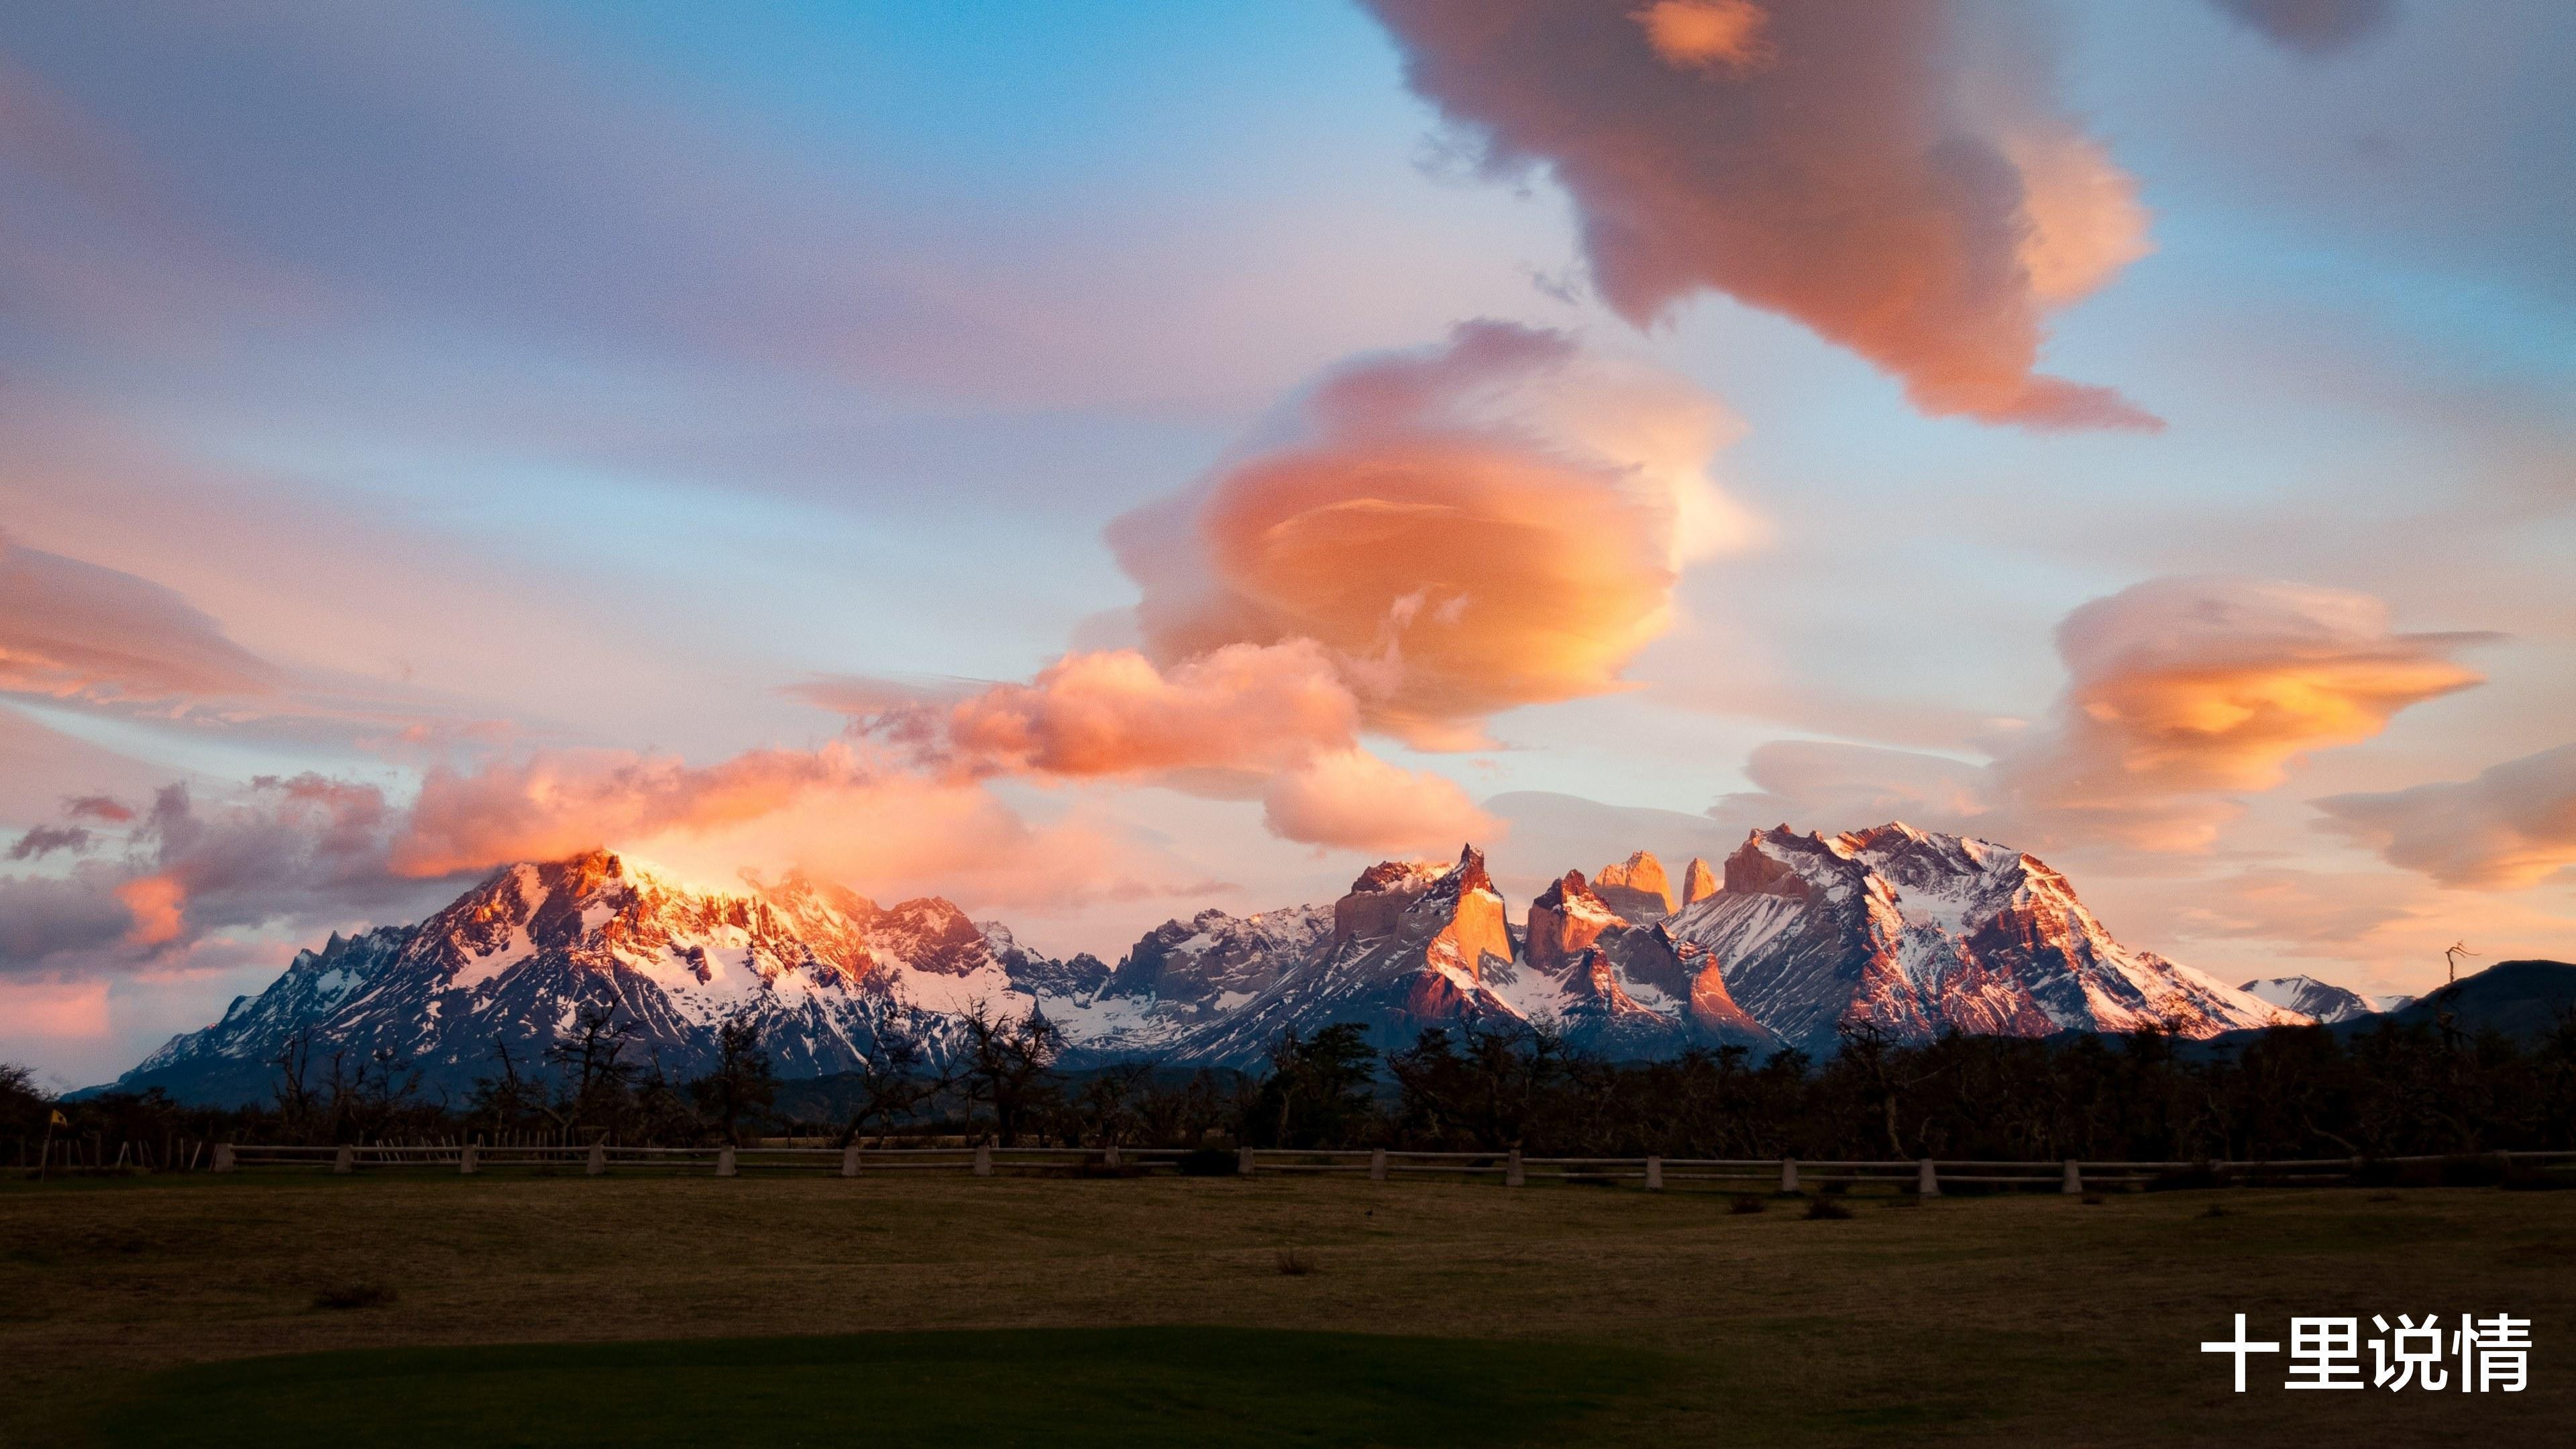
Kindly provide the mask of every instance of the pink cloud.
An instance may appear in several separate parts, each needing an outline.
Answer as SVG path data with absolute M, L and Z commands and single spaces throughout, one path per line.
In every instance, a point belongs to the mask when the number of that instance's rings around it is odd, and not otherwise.
M 948 704 L 904 703 L 860 714 L 859 729 L 903 746 L 914 761 L 950 778 L 1131 779 L 1226 799 L 1260 794 L 1268 827 L 1283 838 L 1309 844 L 1365 849 L 1411 848 L 1497 828 L 1452 781 L 1393 765 L 1359 748 L 1361 706 L 1320 644 L 1302 639 L 1267 645 L 1231 644 L 1163 669 L 1133 650 L 1067 655 L 1026 684 L 1002 684 Z
M 1972 68 L 1955 7 L 1940 0 L 1897 0 L 1862 7 L 1823 0 L 1670 0 L 1634 9 L 1587 0 L 1368 0 L 1405 52 L 1409 85 L 1482 142 L 1489 172 L 1544 165 L 1575 201 L 1592 275 L 1602 296 L 1629 321 L 1646 327 L 1704 288 L 1793 318 L 1898 376 L 1922 411 L 2044 428 L 2158 426 L 2114 392 L 2035 373 L 2047 310 L 2091 291 L 2148 248 L 2134 185 L 2051 101 L 2045 69 L 2019 54 Z
M 166 874 L 132 878 L 116 888 L 115 895 L 132 912 L 133 924 L 127 938 L 129 944 L 150 947 L 166 945 L 179 939 L 184 931 L 183 913 L 187 897 L 186 888 L 179 880 Z
M 7 1022 L 6 1037 L 12 1047 L 29 1038 L 93 1038 L 103 1036 L 110 1030 L 108 987 L 105 981 L 20 981 L 0 979 L 0 1021 Z
M 2576 745 L 2569 744 L 2499 764 L 2466 781 L 2434 782 L 2392 792 L 2342 794 L 2315 801 L 2331 828 L 2379 852 L 2389 864 L 2425 874 L 2443 885 L 2480 890 L 2509 890 L 2540 884 L 2576 862 Z
M 548 752 L 467 772 L 433 771 L 389 856 L 396 871 L 441 876 L 519 860 L 556 858 L 603 846 L 630 853 L 712 888 L 730 888 L 743 869 L 797 869 L 875 892 L 933 888 L 970 902 L 1067 904 L 1100 897 L 1161 893 L 1201 882 L 1115 829 L 1079 812 L 1043 827 L 1032 825 L 990 792 L 969 780 L 920 772 L 849 743 L 835 742 L 812 751 L 760 750 L 707 766 L 616 751 Z
M 1363 750 L 1349 749 L 1319 755 L 1274 778 L 1264 796 L 1264 821 L 1283 838 L 1328 846 L 1382 853 L 1434 850 L 1469 841 L 1489 841 L 1503 835 L 1507 825 L 1476 806 L 1456 783 L 1431 773 L 1407 771 Z
M 0 691 L 89 703 L 166 707 L 275 692 L 283 680 L 278 670 L 225 637 L 220 625 L 173 592 L 135 576 L 16 544 L 0 533 Z
M 1321 647 L 1309 640 L 1270 645 L 1233 644 L 1162 669 L 1134 650 L 1070 654 L 1050 665 L 1029 685 L 1001 684 L 926 717 L 904 713 L 884 717 L 930 729 L 939 759 L 973 773 L 1026 773 L 1076 777 L 1154 774 L 1179 770 L 1273 770 L 1293 766 L 1320 751 L 1348 747 L 1359 729 L 1359 706 Z

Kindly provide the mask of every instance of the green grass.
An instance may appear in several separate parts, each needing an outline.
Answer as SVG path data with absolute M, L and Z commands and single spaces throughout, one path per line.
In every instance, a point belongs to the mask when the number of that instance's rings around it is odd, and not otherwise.
M 1208 1327 L 933 1332 L 338 1352 L 196 1366 L 155 1375 L 97 1426 L 108 1444 L 219 1449 L 330 1443 L 407 1446 L 653 1446 L 846 1444 L 1024 1446 L 1510 1445 L 1578 1436 L 1583 1419 L 1636 1396 L 1669 1370 L 1638 1356 L 1566 1345 Z

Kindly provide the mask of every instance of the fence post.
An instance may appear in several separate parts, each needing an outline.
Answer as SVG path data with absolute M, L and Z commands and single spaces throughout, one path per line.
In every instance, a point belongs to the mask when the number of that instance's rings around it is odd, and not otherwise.
M 841 1163 L 840 1175 L 846 1178 L 854 1178 L 861 1175 L 861 1150 L 857 1144 L 853 1143 L 844 1148 Z
M 1370 1181 L 1383 1182 L 1388 1178 L 1387 1151 L 1381 1147 L 1371 1151 L 1369 1170 Z
M 479 1173 L 479 1147 L 469 1141 L 460 1148 L 459 1167 L 460 1175 L 473 1175 Z
M 987 1142 L 979 1142 L 975 1147 L 972 1172 L 975 1177 L 990 1177 L 994 1175 L 991 1144 Z
M 719 1146 L 715 1172 L 718 1177 L 734 1177 L 738 1175 L 738 1166 L 736 1150 L 731 1144 Z
M 1506 1187 L 1519 1187 L 1525 1184 L 1521 1150 L 1513 1147 L 1509 1152 L 1506 1165 L 1505 1182 Z
M 2069 1158 L 2064 1161 L 2063 1178 L 2061 1192 L 2065 1195 L 2081 1195 L 2084 1189 L 2079 1160 Z
M 1779 1192 L 1785 1195 L 1792 1195 L 1800 1193 L 1798 1163 L 1794 1157 L 1782 1158 Z
M 1103 1167 L 1114 1171 L 1122 1166 L 1121 1154 L 1117 1144 L 1113 1141 L 1104 1144 Z
M 1250 1176 L 1255 1174 L 1255 1160 L 1254 1149 L 1247 1145 L 1238 1149 L 1238 1175 Z
M 1918 1197 L 1933 1197 L 1942 1195 L 1933 1159 L 1920 1159 L 1918 1174 Z
M 229 1143 L 216 1143 L 213 1148 L 210 1169 L 213 1173 L 230 1174 L 236 1170 L 234 1146 Z
M 340 1144 L 335 1151 L 333 1170 L 335 1174 L 352 1174 L 355 1168 L 354 1147 L 349 1144 Z
M 601 1141 L 594 1141 L 590 1146 L 586 1163 L 586 1175 L 604 1175 L 608 1168 L 605 1143 Z
M 1649 1156 L 1645 1162 L 1645 1185 L 1648 1190 L 1659 1191 L 1664 1188 L 1661 1156 Z

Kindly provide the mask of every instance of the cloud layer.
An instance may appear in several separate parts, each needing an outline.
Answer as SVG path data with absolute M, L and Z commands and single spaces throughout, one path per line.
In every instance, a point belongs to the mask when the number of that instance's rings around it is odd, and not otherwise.
M 2302 756 L 2374 738 L 2398 711 L 2481 681 L 2453 656 L 2490 635 L 2396 632 L 2386 604 L 2366 595 L 2296 584 L 2229 577 L 2174 577 L 2148 581 L 2074 609 L 2056 631 L 2069 681 L 2046 722 L 1999 744 L 1987 765 L 1931 754 L 1821 741 L 1779 741 L 1755 749 L 1746 769 L 1761 793 L 1730 796 L 1713 813 L 1767 812 L 1834 822 L 1902 818 L 2031 844 L 2108 844 L 2156 853 L 2207 850 L 2245 796 L 2274 788 Z
M 2570 744 L 2499 764 L 2466 781 L 2429 783 L 2394 792 L 2345 794 L 2316 801 L 2333 828 L 2377 850 L 2389 864 L 2424 873 L 2444 885 L 2489 890 L 2513 889 L 2537 884 L 2576 862 L 2576 746 Z
M 1645 327 L 1703 288 L 1791 317 L 1896 375 L 1922 411 L 2040 427 L 2144 427 L 2156 421 L 2110 391 L 2035 373 L 2047 310 L 2089 293 L 2150 248 L 2134 184 L 2052 101 L 2045 65 L 2025 51 L 1980 55 L 1944 0 L 1896 0 L 1862 7 L 1823 0 L 1665 0 L 1632 8 L 1590 0 L 1367 0 L 1405 52 L 1408 84 L 1481 143 L 1489 172 L 1545 166 L 1574 199 L 1594 283 L 1612 308 Z
M 2224 797 L 2269 790 L 2305 754 L 2369 740 L 2406 707 L 2477 684 L 2481 677 L 2452 656 L 2488 636 L 2396 632 L 2386 603 L 2363 594 L 2281 582 L 2219 577 L 2179 577 L 2149 581 L 2075 609 L 2059 627 L 2056 642 L 2070 677 L 2049 731 L 1998 759 L 1997 772 L 2010 803 L 2052 822 L 2059 833 L 2107 836 L 2148 849 L 2204 849 L 2231 810 Z
M 16 544 L 0 532 L 0 690 L 94 705 L 168 709 L 191 703 L 272 694 L 283 681 L 279 671 L 227 638 L 217 622 L 168 589 L 126 573 Z

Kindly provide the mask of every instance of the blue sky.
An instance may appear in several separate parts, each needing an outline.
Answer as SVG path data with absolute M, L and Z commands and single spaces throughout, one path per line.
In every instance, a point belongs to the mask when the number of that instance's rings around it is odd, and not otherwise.
M 2454 937 L 2506 953 L 2567 955 L 2576 830 L 2459 795 L 2407 795 L 2360 826 L 2312 801 L 2452 785 L 2567 744 L 2576 625 L 2567 597 L 2576 366 L 2576 45 L 2560 6 L 2403 1 L 2340 48 L 2288 46 L 2216 5 L 1928 4 L 1978 58 L 1915 57 L 1928 85 L 1978 81 L 2104 154 L 2133 187 L 2153 248 L 2046 315 L 2045 370 L 2118 389 L 2163 430 L 2050 431 L 1919 411 L 1898 378 L 1808 317 L 1697 285 L 1645 328 L 1606 306 L 1585 206 L 1545 158 L 1501 175 L 1406 70 L 1440 33 L 1345 4 L 30 7 L 0 18 L 0 519 L 21 561 L 0 597 L 9 835 L 61 824 L 60 801 L 185 781 L 200 814 L 271 810 L 250 780 L 305 772 L 382 791 L 390 840 L 431 774 L 493 783 L 538 760 L 626 755 L 712 771 L 753 751 L 819 752 L 871 737 L 809 686 L 870 679 L 950 702 L 1088 650 L 1142 649 L 1172 679 L 1196 657 L 1139 625 L 1140 583 L 1103 531 L 1159 500 L 1223 498 L 1246 465 L 1314 441 L 1316 389 L 1365 357 L 1432 369 L 1454 326 L 1479 317 L 1562 334 L 1601 373 L 1685 391 L 1727 422 L 1696 465 L 1749 531 L 1672 569 L 1665 614 L 1581 688 L 1509 679 L 1442 741 L 1396 721 L 1423 693 L 1334 654 L 1360 721 L 1347 745 L 1401 772 L 1431 828 L 1474 822 L 1519 891 L 1616 843 L 1719 853 L 1763 812 L 1831 831 L 1884 804 L 2046 853 L 2123 937 L 2231 979 L 2305 969 L 2370 990 L 2421 987 Z M 94 820 L 95 843 L 1 864 L 0 1055 L 94 1078 L 271 975 L 294 945 L 453 894 L 452 877 L 287 869 L 247 884 Z M 1281 832 L 1268 753 L 1202 776 L 981 765 L 973 809 L 1006 811 L 1025 846 L 1114 857 L 1114 880 L 867 855 L 863 892 L 946 891 L 1046 948 L 1114 953 L 1164 915 L 1326 898 L 1402 831 Z M 2120 596 L 2138 640 L 2169 640 L 2133 587 L 2198 578 L 2231 610 L 2252 586 L 2353 659 L 2417 672 L 2268 754 L 2122 778 L 2120 811 L 2216 823 L 2190 837 L 2080 824 L 2059 781 L 2110 758 L 2069 714 L 2129 677 L 2072 672 L 2056 632 L 2079 607 Z M 830 826 L 898 838 L 908 819 L 857 796 L 755 838 L 625 822 L 702 871 L 797 863 Z M 181 880 L 191 901 L 164 940 L 111 902 L 133 878 Z M 180 669 L 222 642 L 274 668 L 254 689 Z M 95 617 L 48 583 L 50 558 L 113 574 Z M 1778 740 L 1887 751 L 1785 769 Z M 1919 781 L 1955 767 L 1967 793 L 1925 797 Z

